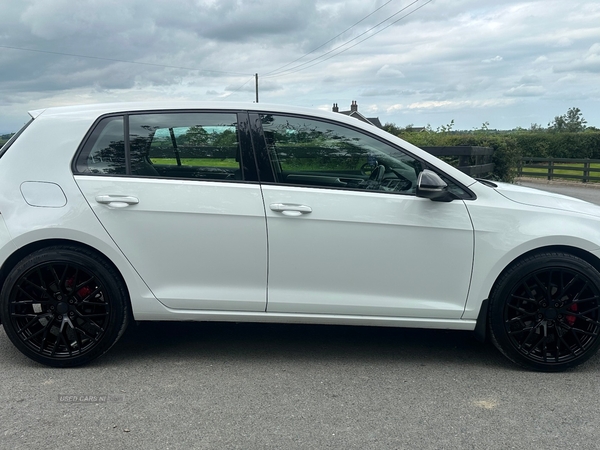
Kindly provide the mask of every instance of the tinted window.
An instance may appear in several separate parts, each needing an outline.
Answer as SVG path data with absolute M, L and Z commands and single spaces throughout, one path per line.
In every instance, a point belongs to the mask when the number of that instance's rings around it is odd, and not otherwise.
M 131 172 L 135 175 L 144 175 L 225 180 L 242 179 L 241 160 L 238 139 L 237 115 L 233 113 L 170 113 L 168 114 L 155 114 L 133 115 L 129 117 L 129 134 L 131 165 Z
M 77 160 L 76 169 L 77 173 L 106 174 L 126 174 L 125 146 L 124 139 L 123 117 L 108 117 L 101 120 L 97 125 L 86 142 Z
M 372 190 L 410 194 L 415 193 L 418 174 L 423 170 L 420 162 L 402 151 L 365 133 L 339 125 L 313 119 L 275 115 L 261 115 L 266 144 L 268 149 L 276 179 L 280 183 L 312 186 Z
M 130 175 L 159 177 L 194 178 L 217 180 L 242 180 L 242 165 L 238 133 L 237 117 L 236 113 L 163 113 L 161 114 L 137 114 L 126 117 L 108 117 L 100 120 L 88 138 L 77 158 L 75 172 L 82 174 Z M 125 120 L 128 120 L 129 130 L 128 140 L 125 139 Z M 129 149 L 129 171 L 127 167 L 126 149 Z

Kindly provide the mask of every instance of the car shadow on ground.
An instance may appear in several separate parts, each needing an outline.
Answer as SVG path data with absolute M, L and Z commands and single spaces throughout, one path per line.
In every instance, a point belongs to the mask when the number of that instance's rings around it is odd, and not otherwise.
M 108 363 L 124 359 L 129 361 L 142 360 L 170 359 L 227 361 L 286 360 L 369 362 L 391 362 L 400 361 L 423 365 L 428 363 L 443 364 L 470 364 L 482 366 L 490 365 L 500 368 L 512 368 L 512 364 L 504 359 L 489 342 L 483 344 L 475 340 L 473 333 L 461 331 L 377 327 L 280 324 L 226 323 L 160 322 L 140 322 L 131 326 L 121 340 L 101 361 Z

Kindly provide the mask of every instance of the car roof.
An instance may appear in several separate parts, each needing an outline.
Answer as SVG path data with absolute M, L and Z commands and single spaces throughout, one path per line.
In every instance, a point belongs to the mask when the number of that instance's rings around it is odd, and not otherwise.
M 69 115 L 74 114 L 99 116 L 104 114 L 140 111 L 185 110 L 204 109 L 227 110 L 269 111 L 304 114 L 332 116 L 339 119 L 345 116 L 318 109 L 277 104 L 261 103 L 213 101 L 209 102 L 203 101 L 145 101 L 141 102 L 124 102 L 106 103 L 53 107 L 29 111 L 29 114 L 33 119 L 41 115 L 48 116 Z

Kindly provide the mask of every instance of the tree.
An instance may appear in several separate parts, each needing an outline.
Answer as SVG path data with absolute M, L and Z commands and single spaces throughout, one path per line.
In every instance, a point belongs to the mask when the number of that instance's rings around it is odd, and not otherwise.
M 550 131 L 559 132 L 580 132 L 585 130 L 587 121 L 583 118 L 583 114 L 579 108 L 573 107 L 568 110 L 567 113 L 561 116 L 556 116 L 553 122 L 549 123 L 548 128 Z
M 209 134 L 204 127 L 198 125 L 188 128 L 185 134 L 180 137 L 181 142 L 191 146 L 203 146 L 208 144 L 209 138 Z
M 543 125 L 535 123 L 531 123 L 529 130 L 530 131 L 537 132 L 544 131 Z
M 440 133 L 447 133 L 451 132 L 455 124 L 454 119 L 452 119 L 450 123 L 446 125 L 443 125 L 437 128 L 437 132 Z
M 393 123 L 388 122 L 383 125 L 383 129 L 389 133 L 393 134 L 394 136 L 398 136 L 401 132 L 405 131 L 405 128 L 398 127 L 398 126 Z

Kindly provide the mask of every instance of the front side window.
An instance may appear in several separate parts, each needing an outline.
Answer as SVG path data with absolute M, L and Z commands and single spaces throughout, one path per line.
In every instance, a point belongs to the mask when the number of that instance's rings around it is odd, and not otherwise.
M 356 130 L 339 125 L 310 118 L 263 114 L 261 118 L 266 144 L 271 160 L 276 181 L 280 183 L 310 186 L 371 190 L 408 194 L 415 194 L 418 175 L 422 169 L 421 163 L 409 155 L 389 144 Z

